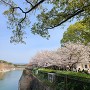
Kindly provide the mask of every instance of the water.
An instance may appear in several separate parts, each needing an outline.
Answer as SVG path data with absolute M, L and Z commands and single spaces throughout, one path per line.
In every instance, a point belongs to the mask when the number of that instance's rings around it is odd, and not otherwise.
M 14 70 L 16 71 L 12 71 L 4 73 L 0 73 L 0 90 L 18 90 L 18 82 L 21 76 L 22 72 L 22 70 Z

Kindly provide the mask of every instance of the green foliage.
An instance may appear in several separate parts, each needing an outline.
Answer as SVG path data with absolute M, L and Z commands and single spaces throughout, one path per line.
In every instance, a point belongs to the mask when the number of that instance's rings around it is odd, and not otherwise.
M 65 32 L 61 41 L 62 44 L 69 42 L 74 42 L 72 43 L 80 42 L 86 45 L 87 44 L 90 42 L 90 28 L 88 24 L 84 21 L 79 21 L 81 22 L 77 22 L 73 25 L 70 25 L 66 32 Z
M 54 85 L 54 88 L 57 88 L 54 90 L 89 90 L 90 88 L 90 84 L 89 86 L 90 82 L 90 75 L 84 74 L 85 73 L 80 73 L 69 71 L 64 71 L 54 70 L 41 68 L 40 70 L 39 68 L 39 75 L 38 76 L 42 78 L 39 78 L 40 80 L 45 82 L 46 84 L 47 85 L 51 87 L 51 85 Z M 52 83 L 51 83 L 48 81 L 47 80 L 44 76 L 45 74 L 47 77 L 48 73 L 50 72 L 55 72 L 56 74 L 56 80 L 55 78 L 56 81 Z M 47 75 L 46 74 L 47 72 Z
M 8 62 L 4 60 L 0 60 L 0 63 L 5 63 L 10 65 L 14 65 L 10 62 Z
M 50 82 L 48 79 L 48 73 L 43 71 L 40 69 L 39 68 L 37 76 L 34 72 L 34 74 L 38 79 L 42 81 L 43 84 L 50 87 L 55 88 L 55 83 L 54 82 Z
M 69 20 L 69 22 L 72 18 L 72 21 L 74 17 L 78 19 L 78 18 L 81 19 L 79 18 L 84 18 L 87 23 L 89 22 L 88 19 L 89 17 L 90 19 L 90 0 L 25 0 L 27 6 L 28 6 L 27 4 L 30 4 L 29 7 L 24 6 L 25 4 L 25 2 L 23 6 L 25 8 L 23 9 L 18 5 L 14 2 L 16 1 L 8 0 L 1 0 L 0 3 L 1 4 L 5 5 L 9 7 L 9 9 L 4 12 L 4 16 L 5 14 L 8 18 L 9 27 L 7 28 L 12 29 L 13 33 L 13 36 L 11 38 L 11 42 L 15 42 L 20 43 L 18 42 L 24 43 L 23 39 L 24 37 L 25 32 L 24 29 L 28 26 L 30 26 L 30 22 L 32 22 L 31 18 L 30 17 L 31 14 L 34 15 L 32 14 L 34 10 L 39 10 L 39 15 L 37 12 L 35 16 L 36 18 L 37 16 L 37 21 L 32 25 L 31 26 L 31 32 L 36 35 L 37 34 L 43 37 L 48 39 L 50 37 L 49 32 L 48 30 L 53 28 L 59 26 Z
M 52 6 L 53 7 L 49 10 L 45 10 L 47 11 L 43 12 L 37 16 L 38 20 L 38 22 L 33 25 L 32 29 L 32 33 L 36 33 L 42 36 L 43 35 L 41 34 L 46 32 L 49 36 L 49 33 L 47 33 L 49 28 L 50 29 L 51 29 L 55 27 L 59 26 L 67 21 L 72 19 L 72 21 L 75 15 L 78 20 L 79 17 L 79 20 L 81 16 L 82 17 L 85 19 L 88 17 L 89 19 L 90 15 L 89 12 L 90 14 L 89 8 L 90 10 L 90 1 L 88 0 L 57 0 L 55 1 L 51 1 L 50 3 Z M 45 35 L 46 37 L 48 36 L 46 35 Z M 88 23 L 88 20 L 87 21 Z
M 40 72 L 44 72 L 48 73 L 52 72 L 56 72 L 56 70 L 51 69 L 39 68 L 38 71 Z
M 44 73 L 48 73 L 52 72 L 57 74 L 58 76 L 61 75 L 59 76 L 64 75 L 66 75 L 78 78 L 81 79 L 79 78 L 83 79 L 82 78 L 86 79 L 84 78 L 89 79 L 90 79 L 90 75 L 83 73 L 70 71 L 63 71 L 50 69 L 41 68 L 37 70 L 40 70 L 38 71 Z
M 61 82 L 57 84 L 56 90 L 85 90 L 89 90 L 90 88 L 89 84 L 81 82 L 73 81 L 75 80 L 71 80 L 67 82 L 66 87 L 65 86 L 65 82 Z M 67 89 L 65 89 L 65 88 L 66 88 Z

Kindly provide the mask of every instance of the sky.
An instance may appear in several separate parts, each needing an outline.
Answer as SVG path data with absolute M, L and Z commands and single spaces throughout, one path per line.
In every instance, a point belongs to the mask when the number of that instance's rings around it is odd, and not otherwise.
M 29 63 L 31 58 L 37 53 L 40 51 L 45 50 L 55 50 L 60 47 L 60 40 L 62 39 L 63 35 L 64 32 L 66 31 L 70 24 L 76 23 L 75 22 L 75 20 L 70 23 L 70 22 L 65 23 L 65 26 L 61 27 L 60 26 L 53 29 L 49 31 L 51 36 L 50 35 L 50 39 L 48 40 L 37 35 L 30 34 L 32 33 L 30 32 L 29 28 L 26 29 L 27 33 L 27 38 L 25 40 L 26 44 L 18 44 L 10 43 L 10 38 L 12 34 L 12 31 L 8 29 L 7 28 L 7 17 L 6 17 L 1 13 L 3 13 L 3 9 L 4 10 L 7 8 L 0 5 L 0 60 L 5 60 L 9 62 L 16 63 Z M 33 16 L 31 16 L 32 21 L 33 20 Z

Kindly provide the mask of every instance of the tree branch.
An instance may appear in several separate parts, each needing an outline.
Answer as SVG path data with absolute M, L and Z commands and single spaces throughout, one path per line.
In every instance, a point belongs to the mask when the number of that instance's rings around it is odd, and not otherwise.
M 28 3 L 33 7 L 33 4 L 27 0 L 25 1 Z
M 42 3 L 47 0 L 42 0 L 35 5 L 29 10 L 24 13 L 29 13 L 30 12 L 37 7 Z
M 16 7 L 7 2 L 3 0 L 0 1 L 4 3 L 5 3 L 5 4 L 10 6 L 13 11 L 12 12 L 13 17 L 15 18 L 13 12 L 14 14 L 15 9 L 19 9 L 24 15 L 24 16 L 18 23 L 19 30 L 21 30 L 22 26 L 21 24 L 26 18 L 27 13 L 31 12 L 33 10 L 39 6 L 39 5 L 45 1 L 46 0 L 42 0 L 38 2 L 36 2 L 38 3 L 33 6 L 32 3 L 27 0 L 24 0 L 32 6 L 32 8 L 30 10 L 26 11 L 25 11 L 20 7 Z
M 12 5 L 8 3 L 3 0 L 0 1 L 10 6 L 10 7 L 14 7 Z
M 33 6 L 30 10 L 26 11 L 25 12 L 22 8 L 18 7 L 15 7 L 8 3 L 3 0 L 1 0 L 2 2 L 8 5 L 15 10 L 15 9 L 19 9 L 23 12 L 21 13 L 28 13 L 35 9 L 37 7 L 42 3 L 46 0 L 42 0 Z M 27 0 L 26 0 L 28 4 L 29 3 L 32 4 Z
M 78 10 L 74 13 L 70 15 L 65 19 L 58 24 L 50 27 L 51 28 L 45 28 L 45 30 L 48 29 L 52 29 L 61 25 L 72 18 L 73 17 L 79 14 L 80 13 L 84 12 L 86 10 L 84 9 L 90 6 L 90 3 L 89 5 L 82 7 L 81 11 L 80 9 Z
M 21 30 L 22 25 L 21 24 L 26 18 L 26 14 L 25 12 L 24 18 L 22 18 L 20 22 L 18 22 L 19 29 Z

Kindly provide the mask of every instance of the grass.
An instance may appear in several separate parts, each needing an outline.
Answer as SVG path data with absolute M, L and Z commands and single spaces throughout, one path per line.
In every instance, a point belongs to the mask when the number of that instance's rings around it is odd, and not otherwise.
M 90 75 L 88 74 L 78 72 L 68 71 L 55 70 L 42 68 L 39 68 L 38 70 L 39 74 L 38 72 L 38 77 L 37 78 L 41 80 L 45 85 L 51 87 L 56 89 L 54 90 L 65 90 L 65 86 L 69 87 L 68 88 L 68 90 L 89 90 L 90 88 L 89 84 L 90 86 Z M 56 79 L 55 80 L 57 81 L 51 82 L 47 79 L 48 77 L 48 73 L 52 73 L 52 72 L 56 74 Z
M 55 75 L 65 75 L 77 77 L 88 79 L 90 79 L 90 75 L 88 74 L 77 72 L 69 71 L 65 71 L 55 70 L 49 69 L 41 68 L 37 70 L 41 71 L 39 72 L 44 72 L 48 73 L 53 72 L 57 74 Z

